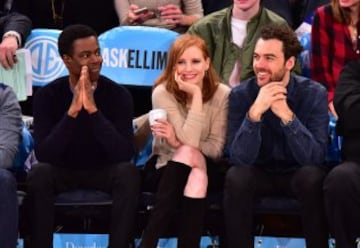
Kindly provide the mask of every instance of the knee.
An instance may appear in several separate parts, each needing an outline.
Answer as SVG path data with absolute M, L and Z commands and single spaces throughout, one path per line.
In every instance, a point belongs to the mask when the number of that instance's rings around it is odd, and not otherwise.
M 310 195 L 315 192 L 319 192 L 322 190 L 323 184 L 324 179 L 326 175 L 326 173 L 322 168 L 311 166 L 305 166 L 303 167 L 302 167 L 295 173 L 294 178 L 292 185 L 295 192 L 299 192 L 301 194 L 310 194 Z
M 15 193 L 16 193 L 17 184 L 15 179 L 11 172 L 5 169 L 0 169 L 0 192 Z M 1 199 L 5 199 L 3 198 L 1 197 Z
M 358 175 L 354 170 L 354 165 L 350 163 L 344 163 L 342 164 L 337 166 L 331 170 L 327 176 L 324 181 L 324 190 L 325 194 L 331 192 L 332 194 L 336 194 L 340 196 L 346 193 L 351 191 L 351 188 L 355 188 L 353 186 L 359 179 Z
M 254 181 L 256 178 L 254 179 L 254 175 L 251 167 L 239 166 L 232 166 L 228 171 L 225 178 L 225 190 L 227 191 L 242 192 L 248 192 L 253 189 L 254 189 Z
M 50 164 L 43 163 L 40 163 L 33 165 L 27 176 L 27 183 L 29 190 L 39 191 L 40 190 L 50 187 L 52 180 L 52 169 Z
M 130 163 L 123 163 L 116 165 L 114 170 L 113 173 L 113 177 L 115 177 L 115 182 L 121 186 L 122 187 L 128 188 L 129 190 L 138 191 L 140 190 L 140 173 L 134 164 Z
M 200 150 L 190 146 L 184 145 L 180 147 L 179 147 L 174 154 L 172 160 L 178 162 L 185 164 L 193 168 L 199 168 L 206 169 L 206 162 L 204 157 Z
M 184 190 L 184 195 L 188 197 L 195 198 L 202 198 L 206 197 L 207 191 L 208 182 L 208 178 L 206 172 L 200 169 L 197 168 L 193 168 L 188 178 L 186 186 Z

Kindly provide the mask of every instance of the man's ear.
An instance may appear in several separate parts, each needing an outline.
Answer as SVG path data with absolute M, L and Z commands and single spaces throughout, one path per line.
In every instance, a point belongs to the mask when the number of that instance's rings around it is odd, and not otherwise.
M 296 61 L 296 58 L 294 56 L 290 56 L 292 57 L 288 58 L 285 64 L 286 67 L 289 71 L 293 69 L 295 65 Z
M 72 59 L 71 57 L 65 54 L 65 55 L 62 56 L 62 59 L 65 65 L 68 66 L 70 63 Z

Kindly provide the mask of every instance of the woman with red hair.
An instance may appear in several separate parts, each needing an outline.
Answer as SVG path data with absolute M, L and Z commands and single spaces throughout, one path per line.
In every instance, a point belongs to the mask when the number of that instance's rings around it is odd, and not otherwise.
M 213 178 L 216 178 L 217 172 L 215 161 L 221 157 L 225 141 L 227 121 L 229 87 L 221 83 L 211 64 L 208 51 L 205 42 L 198 36 L 186 34 L 178 37 L 173 44 L 170 50 L 167 65 L 164 72 L 156 81 L 152 95 L 153 108 L 167 110 L 167 119 L 158 119 L 156 124 L 152 125 L 151 129 L 154 136 L 153 152 L 155 157 L 146 166 L 145 173 L 152 167 L 160 178 L 156 196 L 156 203 L 152 212 L 147 226 L 142 237 L 140 247 L 145 248 L 156 247 L 159 237 L 163 234 L 179 205 L 182 213 L 178 231 L 178 247 L 188 248 L 199 247 L 203 224 L 208 186 L 213 184 Z

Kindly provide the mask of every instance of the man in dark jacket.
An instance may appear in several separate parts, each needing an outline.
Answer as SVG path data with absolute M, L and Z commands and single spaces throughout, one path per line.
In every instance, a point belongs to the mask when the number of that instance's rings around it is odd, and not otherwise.
M 30 210 L 31 236 L 31 247 L 38 248 L 48 248 L 52 246 L 52 242 L 54 223 L 54 199 L 56 194 L 77 189 L 93 189 L 110 193 L 113 199 L 111 217 L 109 248 L 126 248 L 130 242 L 137 206 L 137 199 L 139 194 L 140 180 L 136 167 L 130 162 L 134 154 L 132 122 L 133 114 L 133 103 L 130 93 L 123 87 L 100 74 L 102 59 L 96 33 L 91 27 L 80 25 L 71 25 L 63 30 L 58 39 L 59 52 L 69 72 L 69 76 L 57 79 L 39 90 L 33 99 L 35 152 L 40 163 L 33 166 L 28 176 L 28 201 Z
M 360 116 L 360 60 L 356 60 L 348 63 L 341 72 L 334 96 L 334 106 L 339 118 L 337 124 L 337 130 L 338 134 L 343 136 L 342 151 L 342 163 L 334 168 L 328 175 L 324 183 L 325 203 L 326 211 L 330 230 L 336 241 L 336 248 L 354 248 L 358 246 L 356 240 L 360 235 L 360 215 L 359 211 L 360 207 Z
M 298 76 L 290 72 L 294 66 L 296 59 L 302 48 L 294 32 L 286 25 L 277 25 L 273 24 L 263 28 L 256 43 L 253 55 L 253 64 L 255 76 L 242 83 L 231 91 L 229 98 L 228 134 L 227 143 L 227 153 L 233 166 L 227 171 L 224 194 L 224 210 L 227 238 L 229 248 L 247 248 L 254 247 L 252 232 L 253 204 L 259 197 L 268 196 L 294 196 L 300 201 L 303 229 L 307 248 L 328 248 L 328 234 L 323 206 L 322 185 L 326 172 L 322 167 L 324 162 L 328 136 L 328 125 L 327 94 L 325 88 L 318 83 L 304 77 Z

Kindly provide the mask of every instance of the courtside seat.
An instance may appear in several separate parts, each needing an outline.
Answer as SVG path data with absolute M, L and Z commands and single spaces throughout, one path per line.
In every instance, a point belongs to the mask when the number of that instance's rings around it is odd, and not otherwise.
M 110 194 L 96 190 L 86 190 L 80 189 L 61 193 L 57 195 L 55 200 L 56 222 L 56 231 L 65 232 L 70 232 L 89 233 L 100 232 L 97 230 L 101 230 L 106 233 L 108 230 L 107 226 L 101 227 L 96 227 L 96 220 L 101 220 L 107 223 L 112 203 L 112 198 Z M 76 228 L 73 226 L 74 220 L 83 223 Z
M 110 194 L 101 191 L 95 190 L 73 190 L 75 191 L 66 192 L 58 194 L 55 201 L 55 206 L 100 206 L 111 205 L 112 203 L 112 198 Z
M 254 207 L 257 214 L 265 214 L 269 213 L 276 214 L 298 215 L 300 210 L 300 205 L 298 201 L 294 198 L 288 197 L 278 197 L 275 196 L 271 197 L 264 197 L 258 200 L 255 205 Z

